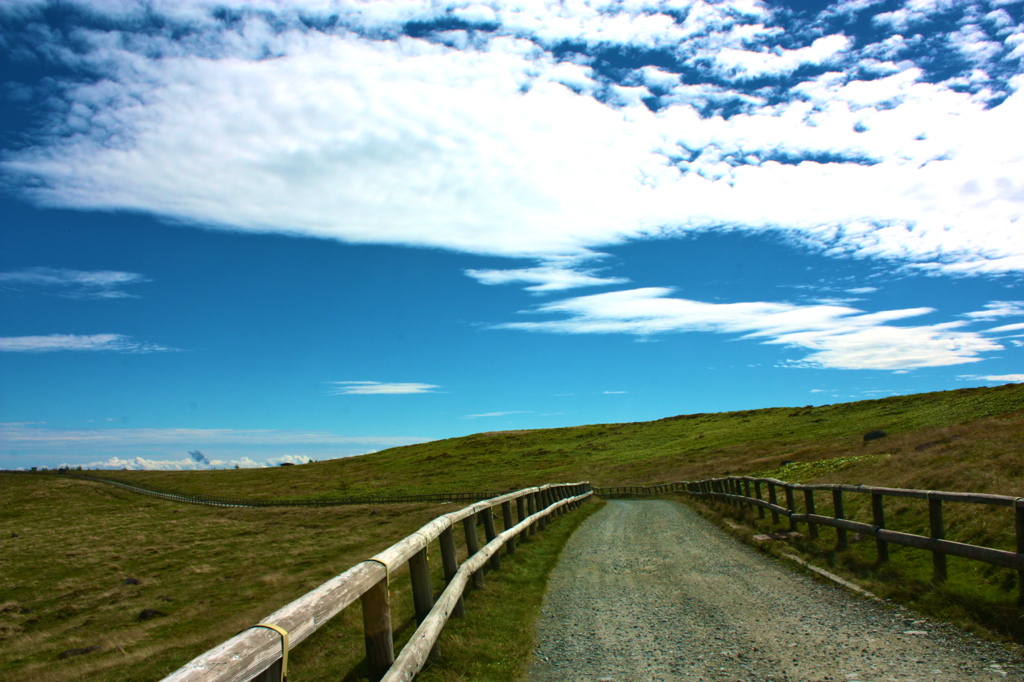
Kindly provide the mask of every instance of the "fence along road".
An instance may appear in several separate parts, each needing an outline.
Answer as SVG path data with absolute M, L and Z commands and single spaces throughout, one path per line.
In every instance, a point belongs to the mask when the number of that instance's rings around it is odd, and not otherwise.
M 542 615 L 538 621 L 538 648 L 527 679 L 533 682 L 633 681 L 812 682 L 964 682 L 972 680 L 1020 679 L 1021 662 L 998 643 L 982 642 L 904 610 L 879 604 L 798 571 L 738 541 L 682 503 L 667 499 L 614 499 L 582 523 L 568 541 L 549 579 Z
M 548 518 L 575 509 L 593 493 L 586 482 L 528 488 L 489 499 L 439 517 L 377 555 L 358 564 L 268 616 L 265 620 L 200 656 L 165 678 L 163 682 L 284 682 L 287 671 L 287 652 L 355 601 L 361 600 L 367 661 L 371 680 L 392 682 L 413 679 L 436 649 L 438 638 L 449 617 L 464 614 L 463 594 L 471 580 L 476 587 L 483 586 L 483 567 L 500 568 L 500 549 L 515 553 L 518 539 L 524 539 L 545 528 Z M 393 645 L 388 586 L 389 575 L 409 563 L 415 613 L 419 627 L 396 658 Z M 447 585 L 435 604 L 427 558 L 427 547 L 435 540 L 439 542 Z M 457 561 L 454 527 L 462 522 L 469 556 L 460 568 Z M 482 547 L 478 546 L 477 522 L 482 522 L 487 543 Z M 499 507 L 504 529 L 501 533 L 496 532 L 494 509 Z M 513 521 L 512 503 L 516 506 L 517 521 Z
M 781 515 L 789 518 L 789 531 L 797 531 L 800 523 L 806 523 L 810 537 L 817 537 L 819 524 L 837 528 L 837 551 L 848 547 L 847 532 L 851 531 L 874 537 L 879 564 L 889 560 L 889 543 L 932 551 L 934 580 L 944 582 L 947 578 L 946 555 L 954 555 L 1018 571 L 1019 602 L 1024 604 L 1024 498 L 987 494 L 935 491 L 835 484 L 796 484 L 770 478 L 732 476 L 692 482 L 680 482 L 650 486 L 622 486 L 594 489 L 594 495 L 609 497 L 660 494 L 682 492 L 700 498 L 724 501 L 732 504 L 758 508 L 760 518 L 765 518 L 768 510 L 777 526 Z M 943 502 L 963 503 L 1007 507 L 1013 510 L 1016 533 L 1016 552 L 946 540 L 943 516 Z M 924 536 L 886 529 L 884 502 L 886 497 L 923 499 L 928 501 L 930 536 Z M 845 519 L 844 492 L 871 496 L 872 524 Z M 833 514 L 829 516 L 818 514 L 816 494 L 829 493 Z M 779 489 L 785 494 L 785 505 L 780 504 Z M 799 510 L 798 496 L 802 498 L 803 512 Z

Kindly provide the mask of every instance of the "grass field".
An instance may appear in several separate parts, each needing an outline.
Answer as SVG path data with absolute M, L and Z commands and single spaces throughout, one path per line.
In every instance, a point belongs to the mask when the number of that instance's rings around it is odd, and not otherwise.
M 307 509 L 223 509 L 156 500 L 103 485 L 72 480 L 0 474 L 0 537 L 3 569 L 0 574 L 0 679 L 39 682 L 85 679 L 129 681 L 157 679 L 357 562 L 367 558 L 447 509 L 417 505 Z M 346 669 L 358 664 L 360 647 L 350 644 L 334 651 L 332 667 Z M 99 645 L 99 651 L 60 660 L 61 652 Z M 396 581 L 399 608 L 409 602 L 401 593 L 406 581 Z M 138 620 L 145 609 L 154 609 L 166 615 Z M 138 585 L 123 583 L 128 577 L 139 581 Z M 398 608 L 397 619 L 409 616 Z
M 387 546 L 454 505 L 400 505 L 320 508 L 222 509 L 152 499 L 100 484 L 41 476 L 0 474 L 0 677 L 6 680 L 154 680 L 348 567 Z M 588 480 L 595 486 L 665 482 L 735 474 L 764 473 L 792 481 L 828 481 L 1024 495 L 1024 385 L 1008 385 L 832 405 L 679 416 L 648 423 L 596 425 L 535 431 L 488 433 L 384 451 L 364 456 L 275 469 L 186 472 L 112 472 L 123 480 L 203 494 L 269 499 L 294 499 L 392 493 L 511 489 L 548 482 Z M 1021 613 L 1005 599 L 1016 590 L 1006 573 L 950 562 L 950 584 L 938 591 L 930 586 L 928 554 L 878 569 L 865 542 L 843 555 L 830 554 L 825 530 L 820 541 L 797 547 L 814 559 L 866 577 L 875 589 L 957 619 L 979 623 L 1017 637 L 1017 628 L 1001 626 Z M 295 651 L 295 676 L 357 679 L 361 649 L 358 609 L 350 609 Z M 953 539 L 999 547 L 1011 542 L 1012 525 L 1000 516 L 959 513 L 949 509 L 946 534 Z M 411 635 L 407 579 L 395 581 L 396 623 L 402 625 L 400 637 Z M 910 504 L 888 512 L 894 527 L 913 529 L 925 522 Z M 61 652 L 94 646 L 100 650 L 60 660 Z M 889 437 L 864 443 L 864 432 L 884 428 Z M 983 583 L 979 593 L 961 595 L 958 580 L 966 586 Z M 155 609 L 167 615 L 139 621 L 143 609 Z M 478 641 L 472 631 L 452 630 L 466 641 Z M 446 678 L 438 668 L 438 679 L 473 679 L 455 671 Z M 510 627 L 530 632 L 531 624 L 510 620 Z

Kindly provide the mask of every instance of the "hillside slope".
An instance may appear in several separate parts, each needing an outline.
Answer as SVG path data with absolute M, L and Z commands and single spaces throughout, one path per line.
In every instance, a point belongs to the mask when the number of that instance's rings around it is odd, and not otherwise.
M 1024 494 L 1024 469 L 1007 454 L 1020 451 L 1020 434 L 1024 432 L 1024 384 L 1012 384 L 991 388 L 973 388 L 813 407 L 779 408 L 673 417 L 651 422 L 595 425 L 542 430 L 491 432 L 391 449 L 377 453 L 271 470 L 225 470 L 190 472 L 115 472 L 118 478 L 197 493 L 265 498 L 332 497 L 380 493 L 405 494 L 444 491 L 493 491 L 563 480 L 589 480 L 595 486 L 673 481 L 772 470 L 788 459 L 799 462 L 883 453 L 896 454 L 914 463 L 900 480 L 902 485 Z M 863 433 L 883 428 L 890 436 L 864 444 Z M 867 469 L 850 472 L 862 483 L 881 482 Z M 984 476 L 964 476 L 965 470 L 984 470 Z

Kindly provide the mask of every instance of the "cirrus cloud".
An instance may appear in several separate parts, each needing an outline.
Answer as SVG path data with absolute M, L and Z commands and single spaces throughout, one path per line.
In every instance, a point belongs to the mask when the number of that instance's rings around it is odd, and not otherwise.
M 95 351 L 129 353 L 173 352 L 178 349 L 137 341 L 128 336 L 117 334 L 76 335 L 72 334 L 52 334 L 39 336 L 0 337 L 0 352 L 42 353 L 68 351 Z
M 380 382 L 372 381 L 337 381 L 328 383 L 332 387 L 329 391 L 329 395 L 399 395 L 433 393 L 441 386 L 422 383 Z
M 141 274 L 117 271 L 86 271 L 40 267 L 34 267 L 0 273 L 0 283 L 5 283 L 9 286 L 38 286 L 55 288 L 68 298 L 93 298 L 102 299 L 133 298 L 134 296 L 119 289 L 125 285 L 150 281 Z
M 743 338 L 810 351 L 804 357 L 786 362 L 792 366 L 844 369 L 904 370 L 972 363 L 983 359 L 982 353 L 1004 349 L 998 343 L 976 332 L 957 330 L 967 322 L 956 322 L 919 326 L 896 326 L 892 322 L 935 312 L 929 307 L 871 313 L 840 305 L 802 305 L 766 302 L 711 303 L 671 297 L 672 290 L 667 288 L 643 288 L 567 299 L 538 306 L 531 313 L 563 315 L 563 319 L 499 324 L 495 328 L 566 334 L 601 334 L 622 333 L 645 337 L 662 334 L 702 332 L 739 335 Z

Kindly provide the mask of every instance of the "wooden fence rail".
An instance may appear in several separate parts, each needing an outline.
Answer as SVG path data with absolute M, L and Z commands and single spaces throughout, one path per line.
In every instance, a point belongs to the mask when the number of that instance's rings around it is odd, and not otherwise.
M 701 498 L 714 499 L 739 506 L 757 508 L 760 518 L 766 518 L 766 511 L 772 514 L 773 523 L 777 525 L 781 516 L 787 517 L 790 531 L 797 531 L 801 523 L 807 524 L 809 537 L 818 537 L 818 527 L 822 525 L 835 528 L 837 532 L 837 550 L 848 548 L 848 531 L 874 537 L 878 561 L 882 563 L 889 560 L 889 544 L 903 545 L 932 552 L 934 581 L 943 583 L 947 578 L 946 556 L 953 555 L 1018 571 L 1019 602 L 1024 602 L 1024 498 L 988 494 L 921 490 L 836 484 L 804 484 L 788 483 L 777 479 L 731 476 L 722 478 L 648 486 L 623 486 L 592 489 L 595 495 L 607 497 L 660 494 L 680 492 Z M 943 502 L 967 503 L 1013 508 L 1016 534 L 1016 552 L 946 540 L 943 513 Z M 884 502 L 885 497 L 922 499 L 928 502 L 929 536 L 886 529 Z M 845 518 L 844 492 L 870 496 L 872 523 L 853 521 Z M 830 492 L 833 510 L 832 516 L 817 514 L 815 493 Z M 803 513 L 797 509 L 797 493 L 803 493 Z M 784 492 L 785 504 L 779 504 L 778 489 Z M 769 499 L 763 499 L 766 488 Z
M 588 482 L 532 487 L 488 499 L 437 518 L 374 557 L 356 565 L 267 617 L 261 622 L 198 657 L 165 678 L 163 682 L 271 682 L 285 679 L 288 652 L 329 620 L 356 601 L 361 601 L 367 662 L 371 680 L 411 680 L 437 650 L 437 640 L 448 618 L 464 613 L 463 594 L 470 582 L 482 587 L 484 568 L 499 568 L 502 547 L 510 554 L 516 551 L 517 542 L 544 528 L 549 517 L 575 509 L 592 494 Z M 395 659 L 388 587 L 389 577 L 405 564 L 409 564 L 415 615 L 420 627 Z M 439 542 L 446 586 L 435 604 L 426 550 L 434 540 Z M 458 565 L 454 530 L 461 522 L 469 555 L 462 566 Z M 498 534 L 494 524 L 494 508 L 499 508 L 505 530 Z M 482 522 L 487 544 L 477 547 L 477 523 Z M 512 503 L 516 503 L 517 521 L 512 518 Z
M 0 470 L 0 473 L 22 474 L 40 476 L 56 476 L 79 479 L 118 487 L 129 491 L 169 500 L 211 506 L 236 507 L 289 507 L 304 506 L 323 507 L 368 504 L 435 502 L 439 503 L 482 500 L 495 497 L 511 491 L 469 492 L 451 492 L 414 495 L 394 495 L 364 496 L 294 500 L 268 500 L 212 496 L 188 493 L 152 485 L 143 486 L 132 484 L 113 478 L 102 477 L 64 469 L 41 472 L 35 471 L 22 471 Z

